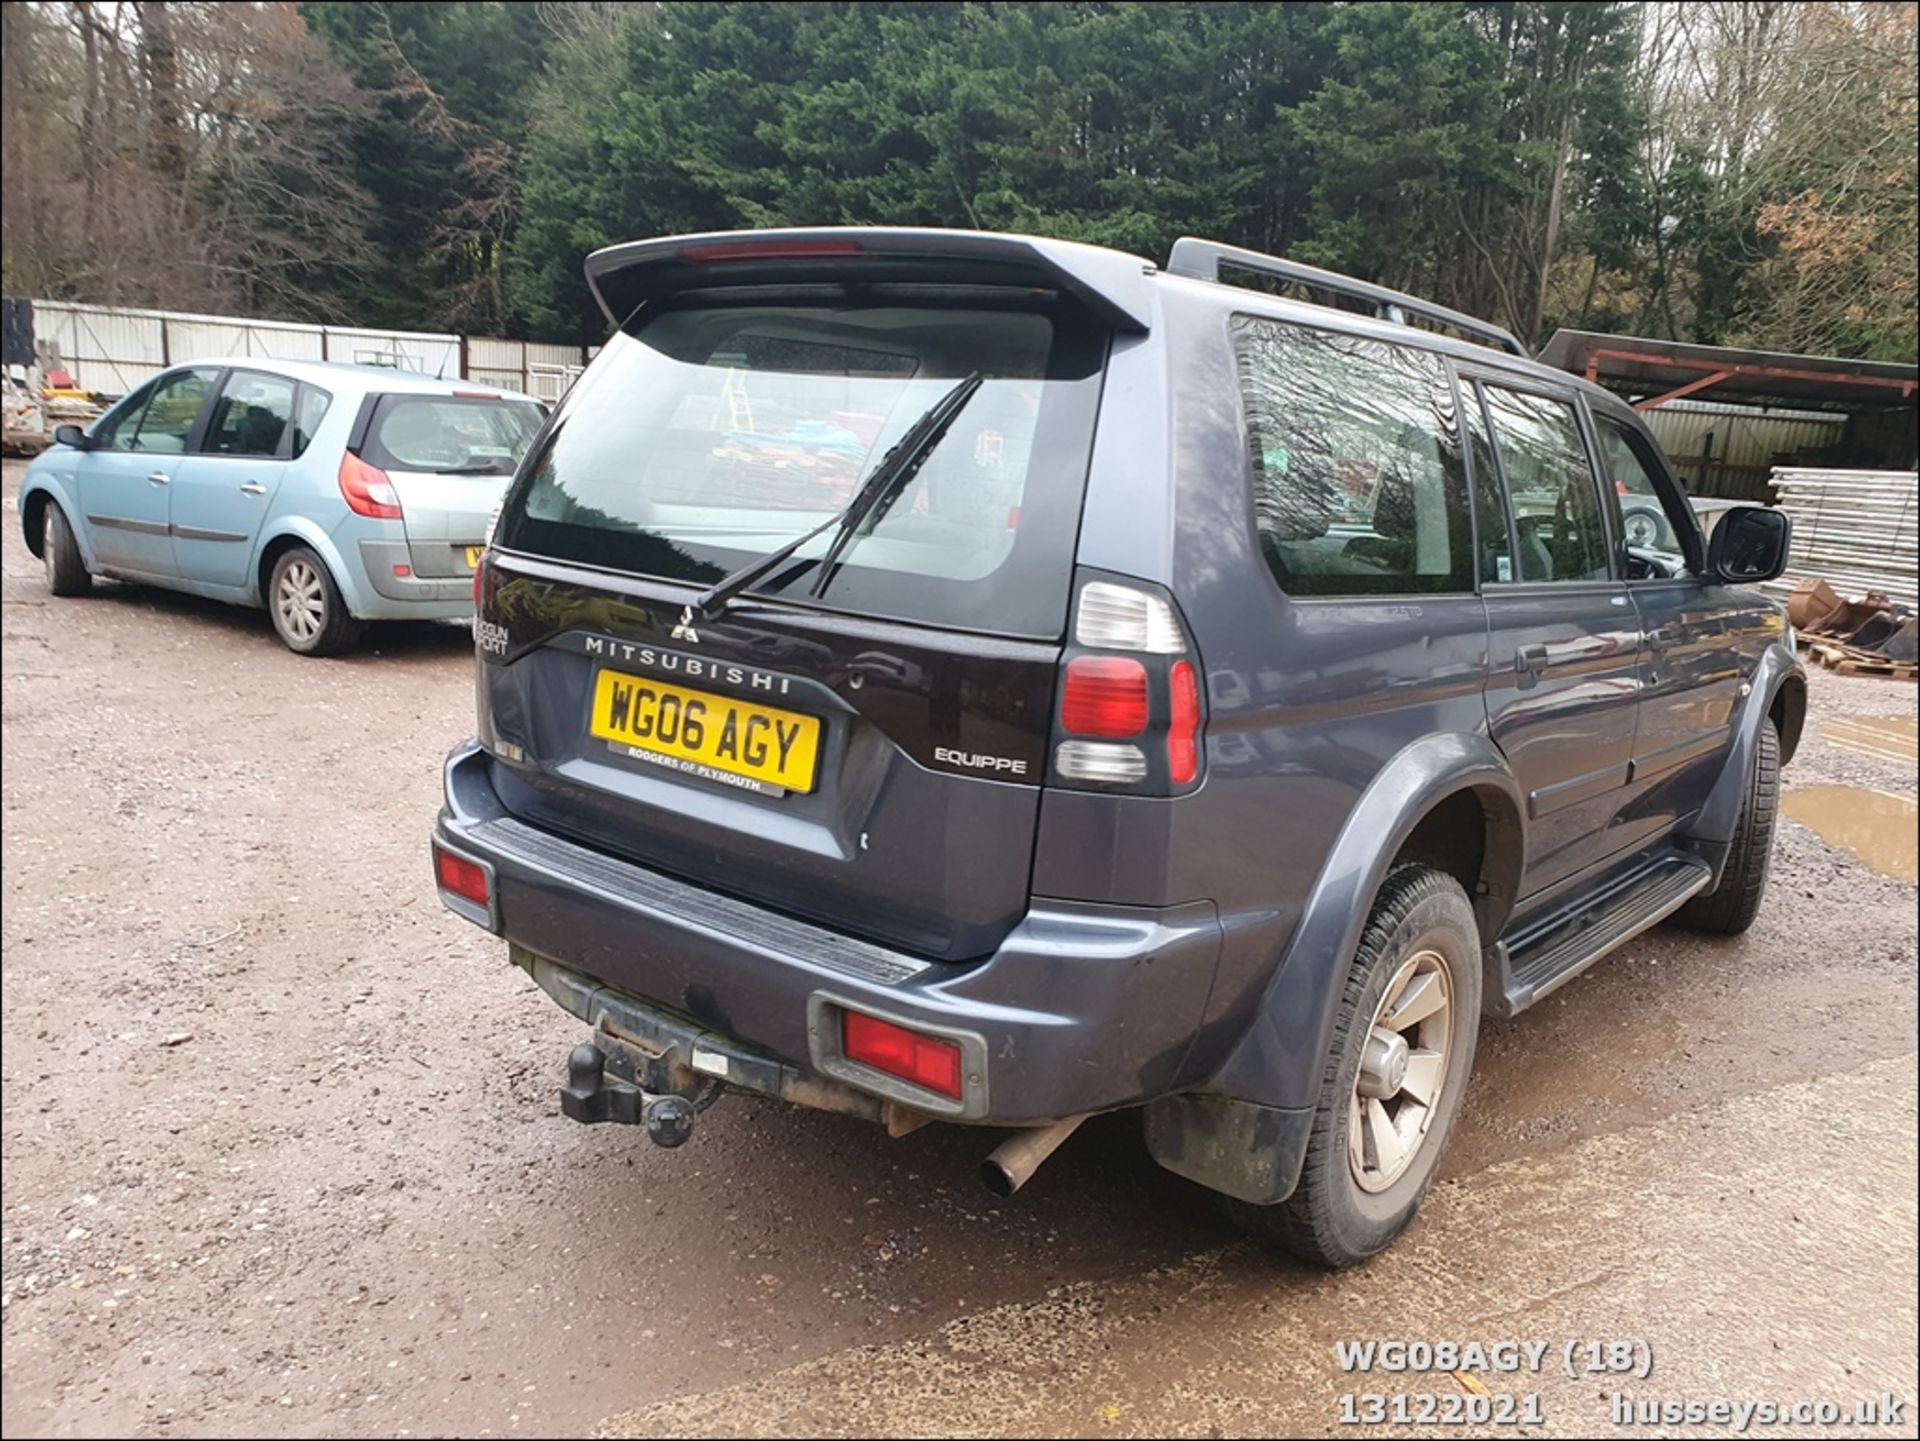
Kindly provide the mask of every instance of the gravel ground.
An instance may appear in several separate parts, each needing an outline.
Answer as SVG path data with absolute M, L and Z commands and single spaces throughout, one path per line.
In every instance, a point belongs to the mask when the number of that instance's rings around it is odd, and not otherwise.
M 1781 828 L 1773 893 L 1754 931 L 1728 944 L 1657 930 L 1513 1023 L 1488 1026 L 1446 1181 L 1401 1251 L 1355 1278 L 1313 1277 L 1235 1241 L 1207 1197 L 1147 1162 L 1127 1116 L 1090 1123 L 1012 1204 L 986 1198 L 973 1173 L 990 1137 L 934 1126 L 898 1142 L 853 1121 L 728 1099 L 682 1152 L 661 1153 L 632 1131 L 567 1124 L 553 1100 L 576 1026 L 505 962 L 500 945 L 442 911 L 430 890 L 425 849 L 444 751 L 472 728 L 469 642 L 458 627 L 385 627 L 342 661 L 301 661 L 281 649 L 261 615 L 129 586 L 53 601 L 18 536 L 9 463 L 4 538 L 4 1232 L 4 1431 L 9 1435 L 552 1434 L 626 1415 L 612 1429 L 910 1429 L 1334 1429 L 1332 1340 L 1417 1325 L 1433 1336 L 1650 1332 L 1673 1395 L 1831 1382 L 1914 1392 L 1915 893 L 1792 823 Z M 1788 785 L 1836 782 L 1914 794 L 1914 767 L 1837 751 L 1820 734 L 1833 715 L 1914 715 L 1913 686 L 1817 674 L 1808 740 Z M 1058 1391 L 1009 1411 L 1008 1349 L 1025 1337 Z M 1736 1298 L 1741 1334 L 1800 1337 L 1770 1369 L 1753 1346 L 1715 1349 Z M 832 1407 L 861 1370 L 889 1380 L 859 1406 Z M 904 1384 L 923 1362 L 934 1390 Z M 1234 1351 L 1261 1334 L 1278 1350 Z

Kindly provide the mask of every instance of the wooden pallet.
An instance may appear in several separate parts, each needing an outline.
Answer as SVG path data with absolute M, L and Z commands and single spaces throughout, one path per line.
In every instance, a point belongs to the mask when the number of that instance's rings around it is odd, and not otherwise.
M 1811 654 L 1818 663 L 1839 674 L 1869 676 L 1913 681 L 1920 678 L 1920 662 L 1896 661 L 1878 653 L 1858 649 L 1843 643 L 1813 642 L 1809 647 Z

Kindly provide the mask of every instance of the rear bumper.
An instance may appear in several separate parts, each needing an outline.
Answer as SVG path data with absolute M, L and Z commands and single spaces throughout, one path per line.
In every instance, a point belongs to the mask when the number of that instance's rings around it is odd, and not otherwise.
M 369 618 L 453 618 L 471 614 L 474 582 L 471 575 L 447 577 L 396 576 L 393 569 L 397 564 L 412 570 L 412 556 L 406 542 L 362 540 L 359 545 L 360 558 L 370 586 L 380 601 L 400 604 L 375 604 L 378 614 Z
M 471 742 L 449 756 L 436 839 L 442 846 L 489 868 L 491 908 L 449 901 L 451 908 L 523 949 L 826 1079 L 955 1121 L 1026 1124 L 1141 1103 L 1177 1089 L 1204 1009 L 1220 947 L 1219 919 L 1210 901 L 1152 910 L 1039 899 L 991 957 L 963 965 L 931 962 L 812 925 L 611 857 L 515 819 L 502 807 L 489 776 L 490 757 Z M 861 1010 L 958 1041 L 967 1064 L 964 1096 L 950 1103 L 849 1061 L 838 1053 L 840 1010 Z

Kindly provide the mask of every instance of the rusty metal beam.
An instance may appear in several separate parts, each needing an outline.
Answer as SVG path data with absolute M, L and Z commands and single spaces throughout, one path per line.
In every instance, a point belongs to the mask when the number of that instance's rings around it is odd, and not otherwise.
M 1632 407 L 1636 412 L 1645 412 L 1670 401 L 1678 399 L 1718 384 L 1732 376 L 1733 370 L 1722 370 L 1713 374 L 1702 377 L 1661 395 L 1635 402 Z
M 1613 348 L 1596 348 L 1588 354 L 1588 376 L 1596 377 L 1601 359 L 1705 371 L 1717 373 L 1715 383 L 1730 376 L 1748 375 L 1774 379 L 1788 379 L 1838 386 L 1857 386 L 1897 390 L 1903 397 L 1911 397 L 1917 388 L 1914 380 L 1722 361 L 1712 361 L 1660 353 Z M 1645 408 L 1685 393 L 1676 391 L 1638 408 Z

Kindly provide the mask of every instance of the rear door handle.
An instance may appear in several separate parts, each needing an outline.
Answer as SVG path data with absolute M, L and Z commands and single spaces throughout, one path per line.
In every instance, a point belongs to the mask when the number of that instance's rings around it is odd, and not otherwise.
M 149 474 L 147 478 L 150 483 L 156 485 L 166 485 L 170 483 L 170 473 L 157 471 Z
M 265 490 L 264 485 L 256 481 L 248 481 L 239 487 L 241 493 L 255 496 L 264 494 Z
M 1535 673 L 1545 670 L 1549 664 L 1549 650 L 1546 644 L 1531 644 L 1522 646 L 1517 651 L 1516 669 Z

